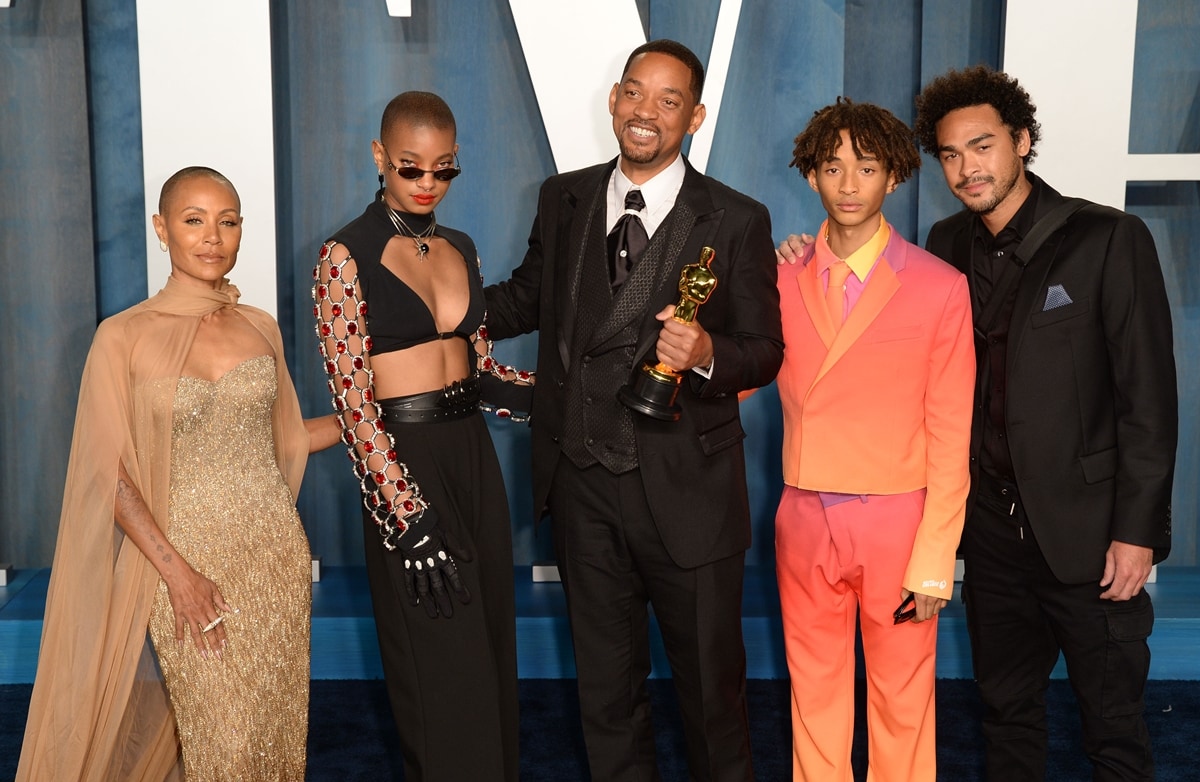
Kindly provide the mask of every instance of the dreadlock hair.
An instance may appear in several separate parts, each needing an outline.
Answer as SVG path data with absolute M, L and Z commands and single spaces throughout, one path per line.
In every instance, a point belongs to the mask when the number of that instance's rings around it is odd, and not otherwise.
M 381 120 L 380 137 L 382 141 L 394 127 L 401 124 L 416 128 L 431 127 L 437 130 L 449 130 L 456 133 L 456 124 L 453 114 L 448 105 L 441 97 L 433 93 L 420 91 L 407 91 L 396 96 L 388 103 Z
M 841 130 L 847 131 L 855 154 L 862 158 L 864 151 L 878 158 L 880 163 L 898 184 L 908 179 L 921 163 L 910 129 L 887 109 L 868 103 L 854 103 L 848 98 L 838 97 L 836 103 L 817 110 L 805 128 L 795 139 L 794 154 L 789 166 L 797 168 L 801 176 L 805 177 L 834 156 L 841 142 Z
M 917 111 L 915 131 L 921 147 L 926 153 L 936 157 L 938 153 L 936 126 L 951 111 L 967 107 L 989 105 L 996 109 L 1003 123 L 1008 129 L 1015 143 L 1022 128 L 1029 132 L 1030 150 L 1022 159 L 1027 167 L 1036 156 L 1036 146 L 1040 138 L 1040 124 L 1035 118 L 1036 107 L 1025 89 L 1019 85 L 1017 79 L 983 64 L 962 70 L 953 70 L 936 78 L 926 86 L 915 99 Z

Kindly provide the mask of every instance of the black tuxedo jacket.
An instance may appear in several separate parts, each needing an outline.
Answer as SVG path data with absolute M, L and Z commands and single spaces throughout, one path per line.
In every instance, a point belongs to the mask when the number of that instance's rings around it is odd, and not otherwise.
M 667 218 L 657 231 L 671 231 L 667 244 L 679 252 L 668 253 L 648 304 L 639 311 L 616 314 L 638 321 L 638 357 L 652 359 L 661 324 L 653 315 L 679 300 L 679 269 L 699 259 L 702 246 L 716 250 L 711 267 L 719 282 L 696 318 L 712 336 L 715 366 L 710 380 L 688 371 L 679 395 L 682 419 L 667 423 L 634 413 L 638 460 L 653 517 L 670 557 L 681 567 L 695 567 L 743 551 L 750 545 L 750 519 L 737 392 L 766 384 L 776 376 L 782 361 L 782 334 L 769 213 L 763 205 L 688 167 L 675 206 L 675 219 Z M 604 220 L 605 189 L 617 161 L 551 177 L 543 184 L 525 258 L 509 280 L 486 289 L 488 335 L 496 340 L 538 330 L 540 334 L 532 413 L 533 507 L 540 511 L 544 506 L 561 452 L 567 382 L 572 341 L 582 332 L 586 337 L 597 324 L 577 322 L 575 288 L 585 261 L 606 263 L 605 252 L 583 251 L 594 219 Z
M 1100 580 L 1106 551 L 1112 539 L 1155 549 L 1155 562 L 1167 557 L 1171 542 L 1170 504 L 1177 439 L 1177 391 L 1170 316 L 1163 277 L 1152 237 L 1141 219 L 1115 209 L 1093 204 L 1074 214 L 1029 260 L 1019 279 L 1007 346 L 1006 432 L 1019 492 L 1039 546 L 1056 577 L 1069 584 Z M 971 248 L 978 218 L 966 210 L 932 226 L 926 249 L 962 270 L 975 287 Z M 974 488 L 978 469 L 983 417 L 979 387 L 970 455 Z M 1065 198 L 1042 182 L 1035 221 L 1063 202 Z M 975 492 L 968 501 L 968 525 Z

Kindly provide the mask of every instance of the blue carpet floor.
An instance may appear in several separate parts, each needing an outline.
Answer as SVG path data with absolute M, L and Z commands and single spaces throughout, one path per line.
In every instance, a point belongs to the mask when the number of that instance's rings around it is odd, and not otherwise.
M 307 780 L 335 782 L 402 779 L 401 763 L 382 682 L 377 680 L 324 680 L 312 682 Z M 570 782 L 587 779 L 573 680 L 526 679 L 521 681 L 521 778 L 523 782 Z M 1154 680 L 1148 684 L 1147 721 L 1153 741 L 1159 782 L 1180 782 L 1200 779 L 1196 764 L 1196 748 L 1200 746 L 1200 682 Z M 982 780 L 982 741 L 978 731 L 978 702 L 972 681 L 944 680 L 938 682 L 938 778 L 950 782 Z M 759 782 L 782 782 L 790 778 L 789 704 L 787 683 L 779 680 L 750 680 L 748 692 L 755 769 Z M 1073 697 L 1065 681 L 1052 681 L 1048 697 L 1050 716 L 1050 782 L 1086 782 L 1092 775 L 1081 750 Z M 659 765 L 665 782 L 687 780 L 682 737 L 669 680 L 650 681 L 657 734 Z M 14 777 L 31 685 L 0 685 L 0 781 Z M 854 758 L 857 780 L 866 779 L 865 730 L 860 717 Z
M 401 779 L 400 762 L 384 688 L 363 568 L 328 568 L 313 590 L 313 646 L 308 779 L 337 781 Z M 529 568 L 516 568 L 521 712 L 521 781 L 570 782 L 586 779 L 570 645 L 561 586 L 531 581 Z M 1147 719 L 1161 782 L 1200 779 L 1200 596 L 1200 568 L 1160 568 L 1158 582 L 1148 587 L 1155 601 L 1156 625 L 1151 640 L 1152 662 L 1147 695 Z M 777 595 L 771 570 L 750 567 L 746 577 L 743 625 L 750 678 L 748 693 L 755 766 L 759 782 L 782 782 L 790 777 L 789 705 Z M 0 588 L 0 782 L 13 778 L 35 669 L 48 570 L 19 572 L 14 582 Z M 960 601 L 948 606 L 939 624 L 938 671 L 938 779 L 963 782 L 982 779 L 982 739 L 979 733 L 979 706 L 970 670 L 969 651 Z M 1092 777 L 1081 751 L 1074 700 L 1060 663 L 1049 691 L 1051 757 L 1048 782 L 1082 782 Z M 661 643 L 656 643 L 651 688 L 663 782 L 686 779 L 682 734 Z M 865 729 L 859 720 L 855 760 L 859 780 L 866 778 Z

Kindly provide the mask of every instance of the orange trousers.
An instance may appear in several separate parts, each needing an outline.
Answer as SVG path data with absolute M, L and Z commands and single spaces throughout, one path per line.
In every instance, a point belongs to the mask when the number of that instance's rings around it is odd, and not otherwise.
M 922 513 L 925 490 L 899 495 L 875 495 L 824 507 L 818 493 L 785 486 L 776 518 L 777 571 L 791 689 L 794 779 L 815 782 L 852 782 L 851 753 L 854 719 L 856 618 L 861 628 L 866 672 L 869 771 L 867 779 L 872 782 L 934 782 L 936 774 L 935 699 L 936 620 L 893 625 L 893 612 L 901 601 L 902 580 Z

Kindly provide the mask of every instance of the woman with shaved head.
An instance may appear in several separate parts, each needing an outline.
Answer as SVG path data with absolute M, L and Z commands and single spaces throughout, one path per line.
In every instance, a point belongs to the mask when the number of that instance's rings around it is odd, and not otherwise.
M 136 780 L 193 779 L 304 780 L 307 727 L 311 566 L 308 543 L 294 505 L 308 452 L 336 443 L 338 431 L 332 416 L 303 422 L 284 358 L 279 328 L 269 313 L 238 303 L 239 291 L 226 279 L 237 259 L 242 229 L 241 202 L 230 180 L 212 169 L 191 166 L 176 173 L 164 184 L 153 226 L 171 263 L 171 275 L 160 293 L 100 323 L 84 368 L 35 685 L 17 779 L 25 780 Z
M 384 673 L 405 762 L 405 780 L 517 780 L 517 686 L 512 544 L 507 499 L 497 457 L 480 407 L 485 406 L 508 418 L 513 409 L 528 410 L 532 376 L 495 363 L 483 324 L 484 298 L 477 251 L 470 237 L 439 222 L 434 213 L 460 171 L 454 116 L 443 99 L 433 93 L 412 91 L 397 95 L 384 110 L 379 137 L 370 145 L 381 187 L 362 215 L 336 232 L 321 248 L 314 285 L 318 335 L 351 462 L 362 489 L 365 556 Z

